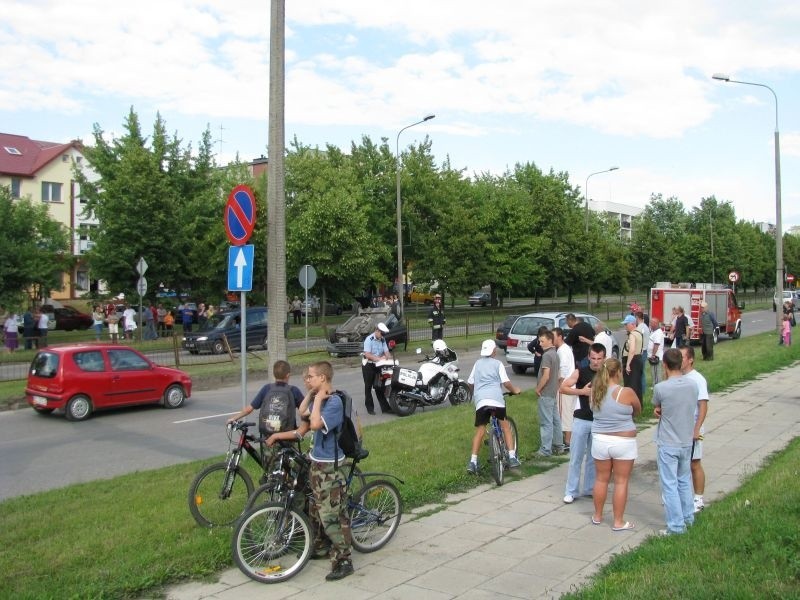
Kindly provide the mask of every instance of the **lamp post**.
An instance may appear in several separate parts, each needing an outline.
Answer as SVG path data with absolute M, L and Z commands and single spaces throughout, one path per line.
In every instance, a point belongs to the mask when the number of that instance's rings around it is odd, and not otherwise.
M 399 130 L 396 139 L 396 216 L 397 238 L 397 284 L 401 319 L 404 314 L 404 293 L 405 289 L 403 283 L 403 262 L 402 239 L 402 212 L 401 189 L 401 167 L 399 145 L 400 134 L 407 129 L 435 118 L 435 114 L 429 114 L 421 120 L 406 126 Z
M 774 158 L 775 164 L 776 230 L 776 280 L 775 295 L 779 299 L 783 289 L 783 261 L 782 228 L 781 189 L 780 158 L 780 151 L 778 117 L 778 99 L 774 90 L 769 86 L 764 84 L 731 79 L 727 74 L 715 73 L 712 79 L 730 83 L 735 83 L 765 88 L 771 92 L 774 98 L 775 104 Z M 778 334 L 781 335 L 782 325 L 782 311 L 776 309 L 776 325 Z
M 586 181 L 584 190 L 585 196 L 585 231 L 588 235 L 589 217 L 589 200 L 588 187 L 589 179 L 593 176 L 599 174 L 610 172 L 618 169 L 620 167 L 614 166 L 607 169 L 600 171 L 591 173 L 586 177 Z

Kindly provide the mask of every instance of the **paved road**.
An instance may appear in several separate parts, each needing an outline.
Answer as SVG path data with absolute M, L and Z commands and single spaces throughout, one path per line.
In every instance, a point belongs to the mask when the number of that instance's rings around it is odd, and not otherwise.
M 171 411 L 158 407 L 140 407 L 99 413 L 84 423 L 69 423 L 59 414 L 42 416 L 25 409 L 0 413 L 0 499 L 61 487 L 71 484 L 220 455 L 228 448 L 224 427 L 226 417 L 241 408 L 241 387 L 235 386 L 208 391 L 196 392 L 182 409 Z M 369 416 L 363 409 L 363 386 L 359 367 L 339 367 L 336 373 L 335 384 L 353 394 L 365 425 L 395 417 Z M 743 330 L 745 336 L 771 329 L 774 316 L 770 310 L 746 314 Z M 475 349 L 460 354 L 460 364 L 464 378 L 468 375 L 478 355 L 477 344 Z M 533 384 L 533 375 L 514 375 L 508 370 L 512 381 L 527 391 Z M 253 397 L 264 381 L 249 381 L 247 395 L 249 399 Z M 414 357 L 402 360 L 403 366 L 413 366 Z M 295 377 L 293 383 L 300 385 L 299 377 Z

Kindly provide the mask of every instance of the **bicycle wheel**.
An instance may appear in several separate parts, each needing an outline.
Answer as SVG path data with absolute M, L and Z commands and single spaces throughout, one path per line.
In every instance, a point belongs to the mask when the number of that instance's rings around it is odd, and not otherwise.
M 514 446 L 513 446 L 515 450 L 518 457 L 520 456 L 519 449 L 518 440 L 517 427 L 515 421 L 510 417 L 506 415 L 506 419 L 509 423 L 511 429 Z
M 195 478 L 189 490 L 188 501 L 190 512 L 197 523 L 206 527 L 231 525 L 243 512 L 248 498 L 252 492 L 254 487 L 251 477 L 242 467 L 238 466 L 230 471 L 227 462 L 220 462 L 209 466 L 202 470 Z
M 498 486 L 503 485 L 504 465 L 504 444 L 500 438 L 493 431 L 490 440 L 490 459 L 492 476 Z
M 394 535 L 399 525 L 402 514 L 402 503 L 399 492 L 395 485 L 385 480 L 375 480 L 368 483 L 358 494 L 354 501 L 351 496 L 349 507 L 353 548 L 363 553 L 373 552 L 383 547 Z
M 312 531 L 307 516 L 293 508 L 287 508 L 280 504 L 267 504 L 247 513 L 239 520 L 232 537 L 232 554 L 237 567 L 249 577 L 262 583 L 277 583 L 288 579 L 297 574 L 305 565 L 310 557 L 312 545 Z

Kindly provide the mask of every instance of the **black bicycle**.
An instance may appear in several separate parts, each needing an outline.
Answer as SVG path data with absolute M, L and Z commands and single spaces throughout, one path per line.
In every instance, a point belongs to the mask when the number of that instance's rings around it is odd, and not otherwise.
M 288 476 L 282 479 L 276 478 L 260 487 L 260 496 L 274 501 L 253 507 L 244 514 L 235 527 L 232 539 L 232 553 L 238 568 L 250 578 L 263 583 L 276 583 L 290 578 L 302 570 L 312 554 L 316 527 L 307 516 L 314 501 L 308 477 L 310 460 L 291 446 L 279 450 L 284 465 L 289 465 Z M 347 509 L 350 520 L 353 549 L 363 553 L 373 552 L 381 548 L 392 538 L 398 527 L 402 513 L 402 504 L 399 492 L 394 484 L 387 480 L 375 479 L 353 491 L 353 482 L 358 482 L 369 476 L 393 476 L 383 473 L 357 473 L 357 464 L 362 457 L 354 460 L 346 471 L 345 489 L 347 496 Z M 251 505 L 260 497 L 254 493 Z
M 504 479 L 504 470 L 509 466 L 509 452 L 500 420 L 496 418 L 495 411 L 492 411 L 489 425 L 486 430 L 488 438 L 487 440 L 489 447 L 489 460 L 492 476 L 498 486 L 502 486 Z M 509 422 L 515 451 L 519 451 L 517 428 L 515 421 L 507 413 L 505 419 Z M 504 393 L 504 396 L 509 394 Z
M 198 524 L 208 527 L 232 525 L 245 509 L 248 499 L 254 489 L 252 477 L 240 463 L 245 452 L 250 455 L 262 471 L 264 477 L 270 472 L 274 454 L 266 447 L 262 438 L 249 433 L 249 428 L 255 427 L 257 423 L 238 421 L 226 425 L 229 446 L 225 460 L 208 466 L 198 473 L 191 484 L 188 495 L 188 503 L 191 514 Z M 239 433 L 238 439 L 234 440 L 235 432 Z

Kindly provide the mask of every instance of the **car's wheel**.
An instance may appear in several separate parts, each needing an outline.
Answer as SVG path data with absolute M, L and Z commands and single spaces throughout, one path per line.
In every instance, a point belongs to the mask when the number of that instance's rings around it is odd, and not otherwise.
M 619 359 L 620 354 L 619 347 L 616 345 L 615 344 L 612 348 L 612 357 L 618 359 Z
M 736 326 L 735 330 L 731 337 L 734 339 L 739 339 L 741 336 L 741 322 L 738 322 Z
M 69 400 L 65 408 L 65 415 L 68 420 L 73 421 L 82 421 L 88 418 L 92 412 L 92 406 L 89 397 L 85 395 L 78 395 Z
M 268 350 L 268 336 L 267 334 L 264 338 L 263 343 L 261 344 L 264 350 Z
M 526 373 L 527 367 L 523 365 L 513 364 L 511 364 L 513 373 L 520 375 L 522 375 Z
M 718 343 L 719 339 L 719 329 L 715 329 L 713 335 L 713 343 L 716 345 Z
M 38 407 L 34 406 L 33 409 L 34 407 L 35 412 L 42 415 L 46 415 L 51 413 L 55 410 L 52 408 L 48 408 Z
M 212 343 L 211 350 L 212 354 L 221 354 L 225 352 L 225 346 L 222 340 L 217 340 Z
M 183 387 L 178 384 L 171 384 L 165 391 L 163 397 L 163 404 L 165 408 L 173 409 L 181 407 L 185 401 L 186 397 Z

